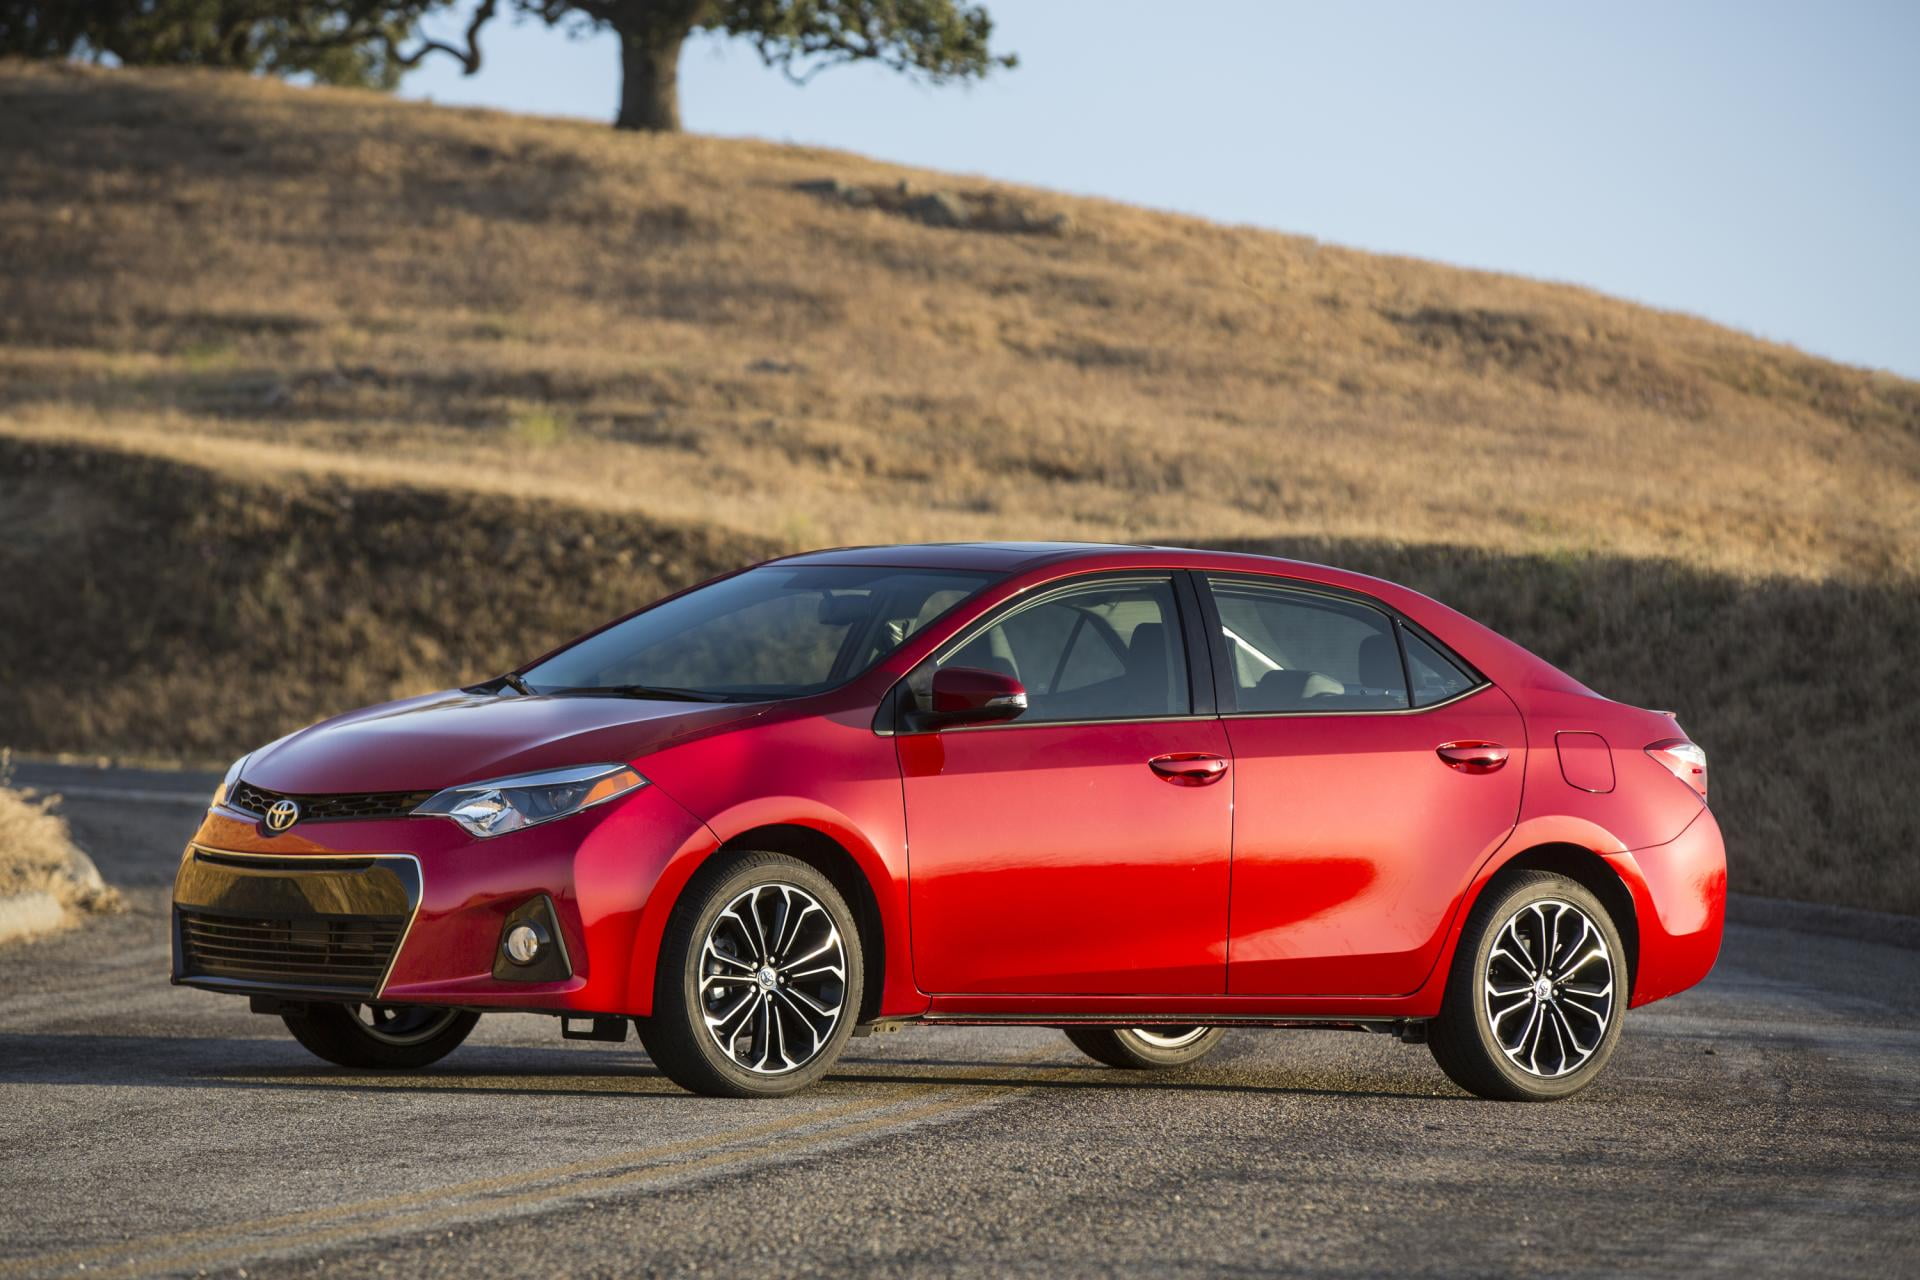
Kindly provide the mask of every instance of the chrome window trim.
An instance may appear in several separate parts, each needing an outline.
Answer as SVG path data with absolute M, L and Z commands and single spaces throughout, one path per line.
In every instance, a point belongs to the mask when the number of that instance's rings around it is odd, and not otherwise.
M 385 992 L 393 970 L 407 942 L 425 897 L 426 885 L 423 866 L 416 855 L 402 852 L 332 853 L 315 854 L 229 850 L 190 841 L 188 848 L 190 853 L 205 853 L 220 857 L 269 860 L 283 862 L 292 860 L 309 861 L 316 863 L 377 860 L 405 860 L 413 863 L 419 892 L 387 966 L 376 989 L 372 1002 L 377 1003 Z M 297 870 L 288 872 L 297 876 Z
M 1409 716 L 1440 710 L 1483 691 L 1495 687 L 1489 680 L 1483 682 L 1441 702 L 1416 707 L 1398 708 L 1327 710 L 1247 711 L 1222 712 L 1220 719 L 1288 718 L 1318 718 L 1364 716 Z
M 917 736 L 928 733 L 969 733 L 1000 729 L 1032 729 L 1124 725 L 1138 724 L 1142 725 L 1212 721 L 1220 718 L 1216 713 L 1148 717 L 1060 720 L 1022 722 L 1017 720 L 971 725 L 956 725 L 920 731 L 899 736 Z

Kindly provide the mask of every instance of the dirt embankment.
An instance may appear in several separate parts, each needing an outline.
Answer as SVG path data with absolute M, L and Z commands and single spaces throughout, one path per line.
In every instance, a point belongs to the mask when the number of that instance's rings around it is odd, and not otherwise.
M 103 882 L 89 858 L 75 845 L 66 822 L 57 813 L 57 800 L 8 787 L 6 753 L 0 750 L 0 943 L 57 931 L 87 915 L 120 910 L 120 896 Z

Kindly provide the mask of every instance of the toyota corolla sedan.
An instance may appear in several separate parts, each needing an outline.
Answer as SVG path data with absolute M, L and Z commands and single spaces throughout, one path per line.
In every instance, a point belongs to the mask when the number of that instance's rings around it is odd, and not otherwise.
M 1612 702 L 1461 614 L 1393 583 L 1327 567 L 1245 555 L 1128 546 L 968 544 L 841 549 L 771 560 L 662 599 L 495 680 L 348 713 L 267 745 L 232 765 L 180 864 L 174 896 L 173 981 L 246 997 L 319 1057 L 351 1068 L 417 1068 L 447 1055 L 490 1010 L 555 1014 L 568 1037 L 622 1041 L 633 1027 L 659 1069 L 691 1091 L 741 1097 L 786 1094 L 823 1076 L 851 1037 L 910 1023 L 1056 1026 L 1097 1062 L 1133 1070 L 1194 1063 L 1234 1028 L 1312 1027 L 1382 1032 L 1425 1045 L 1455 1083 L 1488 1099 L 1559 1099 L 1591 1083 L 1614 1051 L 1628 1010 L 1697 984 L 1717 958 L 1725 898 L 1724 845 L 1707 803 L 1707 759 L 1669 714 Z

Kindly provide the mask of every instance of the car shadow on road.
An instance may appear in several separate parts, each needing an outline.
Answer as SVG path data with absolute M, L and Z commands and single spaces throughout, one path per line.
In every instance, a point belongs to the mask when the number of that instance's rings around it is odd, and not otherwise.
M 310 1060 L 297 1046 L 270 1039 L 230 1037 L 122 1036 L 63 1033 L 0 1033 L 0 1084 L 30 1085 L 315 1091 L 365 1094 L 370 1091 L 581 1098 L 690 1097 L 636 1052 L 596 1058 L 592 1050 L 522 1046 L 473 1046 L 430 1068 L 406 1072 L 347 1069 Z M 1362 1099 L 1468 1101 L 1463 1096 L 1425 1090 L 1329 1084 L 1306 1074 L 1293 1078 L 1265 1067 L 1250 1072 L 1215 1065 L 1147 1075 L 1072 1064 L 924 1058 L 892 1060 L 874 1058 L 850 1062 L 827 1074 L 811 1093 L 850 1093 L 872 1088 L 1007 1091 L 1046 1089 L 1323 1096 Z

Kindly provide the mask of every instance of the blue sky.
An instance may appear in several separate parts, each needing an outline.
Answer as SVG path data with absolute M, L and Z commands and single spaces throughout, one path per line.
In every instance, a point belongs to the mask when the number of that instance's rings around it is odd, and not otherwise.
M 702 36 L 682 60 L 682 117 L 691 131 L 827 145 L 927 167 L 968 172 L 1312 235 L 1331 242 L 1586 284 L 1632 299 L 1698 314 L 1829 357 L 1920 377 L 1920 2 L 1711 2 L 1294 4 L 1253 0 L 989 0 L 1000 47 L 1018 53 L 1021 67 L 969 88 L 926 89 L 874 68 L 837 67 L 800 89 L 761 65 L 750 45 Z M 484 37 L 485 69 L 466 78 L 449 62 L 430 63 L 403 84 L 404 96 L 610 120 L 618 92 L 617 47 L 608 35 L 574 40 L 535 24 L 501 22 Z

